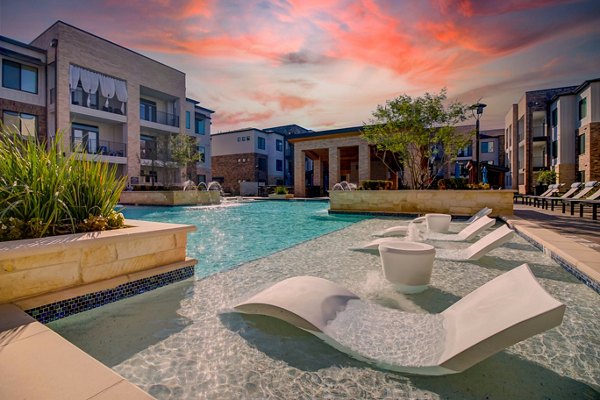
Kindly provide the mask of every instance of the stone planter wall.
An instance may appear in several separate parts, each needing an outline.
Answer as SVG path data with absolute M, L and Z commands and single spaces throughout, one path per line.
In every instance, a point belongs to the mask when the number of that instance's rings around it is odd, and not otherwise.
M 505 215 L 503 216 L 513 215 L 513 191 L 505 190 L 428 190 L 418 191 L 414 190 L 378 191 L 356 190 L 358 191 L 329 191 L 330 210 L 334 212 L 359 212 L 411 214 L 442 213 L 460 216 L 468 216 L 472 215 L 484 207 L 489 207 L 493 209 L 492 216 Z
M 0 304 L 13 302 L 20 299 L 111 280 L 111 285 L 116 286 L 131 280 L 130 275 L 143 271 L 176 265 L 194 265 L 196 260 L 186 258 L 187 233 L 196 230 L 194 226 L 127 220 L 128 228 L 101 232 L 66 235 L 36 239 L 30 239 L 6 242 L 0 242 Z
M 269 194 L 268 197 L 269 199 L 273 199 L 282 200 L 294 198 L 294 195 L 292 194 Z
M 148 205 L 177 206 L 184 205 L 215 205 L 220 204 L 220 192 L 215 190 L 209 191 L 188 190 L 186 191 L 123 191 L 120 198 L 120 204 Z

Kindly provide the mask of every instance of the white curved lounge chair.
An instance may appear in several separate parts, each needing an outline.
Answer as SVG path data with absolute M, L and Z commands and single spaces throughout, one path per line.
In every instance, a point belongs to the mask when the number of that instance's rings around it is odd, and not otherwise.
M 514 231 L 507 226 L 503 225 L 480 239 L 467 248 L 462 250 L 444 249 L 436 249 L 436 258 L 440 259 L 457 260 L 464 260 L 473 261 L 478 260 L 486 254 L 496 248 L 510 241 L 514 235 Z
M 440 314 L 415 314 L 387 308 L 361 300 L 358 296 L 330 281 L 318 277 L 303 276 L 286 279 L 270 287 L 247 300 L 234 306 L 235 310 L 242 313 L 266 315 L 283 320 L 317 336 L 329 344 L 355 358 L 389 370 L 426 375 L 441 375 L 461 372 L 513 344 L 561 324 L 565 306 L 547 293 L 539 284 L 527 266 L 523 264 L 483 285 L 454 304 Z
M 391 227 L 379 232 L 376 232 L 373 236 L 379 237 L 402 236 L 406 235 L 408 230 L 408 225 L 401 225 L 397 226 Z M 484 207 L 475 214 L 468 219 L 465 223 L 469 225 L 473 223 L 483 217 L 492 213 L 492 208 Z M 422 223 L 427 221 L 427 215 L 443 215 L 447 216 L 451 218 L 448 214 L 427 214 L 424 216 L 413 219 L 410 223 Z M 439 230 L 435 230 L 433 231 L 439 232 Z
M 514 231 L 507 226 L 503 225 L 480 239 L 465 249 L 456 250 L 454 249 L 440 249 L 436 248 L 436 259 L 475 261 L 479 259 L 494 249 L 510 241 L 514 235 Z M 396 243 L 407 243 L 403 239 L 395 237 L 386 237 L 382 238 L 378 238 L 360 247 L 351 248 L 349 250 L 366 252 L 377 255 L 379 252 L 380 245 L 392 245 Z
M 427 232 L 426 238 L 429 240 L 460 241 L 466 241 L 470 240 L 474 238 L 480 233 L 491 227 L 495 224 L 496 220 L 491 218 L 484 216 L 477 220 L 473 223 L 467 226 L 459 232 L 455 234 L 447 234 L 431 232 Z

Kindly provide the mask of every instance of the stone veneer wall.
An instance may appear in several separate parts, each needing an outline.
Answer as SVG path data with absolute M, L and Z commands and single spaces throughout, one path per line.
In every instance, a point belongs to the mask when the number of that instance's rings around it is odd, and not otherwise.
M 128 220 L 129 228 L 115 230 L 4 242 L 0 243 L 0 304 L 12 302 L 21 299 L 109 280 L 113 280 L 114 286 L 128 282 L 128 274 L 186 262 L 195 264 L 195 260 L 186 259 L 187 233 L 196 229 L 192 226 Z
M 585 170 L 585 181 L 591 181 L 593 180 L 600 181 L 600 122 L 593 122 L 580 128 L 579 135 L 586 134 L 585 154 L 579 156 L 579 170 Z
M 5 99 L 0 99 L 0 118 L 4 119 L 3 118 L 3 112 L 5 111 L 20 112 L 35 115 L 37 116 L 37 122 L 38 138 L 42 141 L 46 140 L 47 127 L 46 114 L 46 107 L 40 106 L 24 103 L 17 101 Z
M 240 194 L 240 186 L 239 181 L 250 181 L 254 182 L 258 179 L 267 179 L 267 175 L 265 171 L 261 171 L 257 172 L 255 168 L 257 164 L 257 153 L 246 153 L 244 154 L 237 154 L 218 156 L 212 156 L 212 173 L 213 177 L 223 177 L 224 181 L 222 185 L 224 192 L 235 194 Z M 246 160 L 244 161 L 238 161 L 239 160 Z
M 123 191 L 119 202 L 122 204 L 149 205 L 169 206 L 188 205 L 213 205 L 220 204 L 220 192 L 213 190 L 209 191 L 188 190 L 184 191 Z
M 493 208 L 492 216 L 506 216 L 513 215 L 513 191 L 509 190 L 448 190 L 444 191 L 424 190 L 374 191 L 360 190 L 358 191 L 333 191 L 329 192 L 330 200 L 330 210 L 344 212 L 395 213 L 400 214 L 405 213 L 409 214 L 442 213 L 464 216 L 471 216 L 484 207 Z

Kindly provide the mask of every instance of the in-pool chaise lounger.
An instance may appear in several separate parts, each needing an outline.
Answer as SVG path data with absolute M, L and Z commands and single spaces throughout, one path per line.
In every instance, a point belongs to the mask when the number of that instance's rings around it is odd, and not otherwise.
M 454 249 L 442 249 L 436 248 L 436 259 L 458 260 L 473 261 L 478 260 L 491 251 L 510 241 L 515 233 L 508 226 L 504 225 L 484 236 L 467 248 L 458 250 Z M 379 254 L 379 246 L 383 244 L 392 244 L 396 242 L 406 242 L 401 238 L 389 237 L 375 239 L 359 247 L 350 248 L 350 250 L 365 252 L 375 254 Z
M 391 227 L 379 232 L 376 232 L 373 236 L 383 237 L 404 236 L 408 233 L 408 225 L 400 225 Z M 492 211 L 492 208 L 485 207 L 479 211 L 468 219 L 465 223 L 469 225 L 473 223 L 484 216 L 488 216 Z M 425 216 L 416 218 L 408 223 L 411 224 L 424 223 L 430 223 L 430 220 L 427 220 L 427 216 L 446 216 L 449 224 L 451 216 L 446 214 L 426 214 Z M 429 230 L 429 226 L 426 228 Z
M 550 295 L 540 286 L 527 265 L 527 263 L 497 277 L 472 292 L 439 314 L 415 314 L 388 308 L 361 300 L 357 295 L 330 281 L 318 277 L 302 276 L 286 279 L 234 306 L 235 310 L 242 313 L 266 315 L 285 321 L 317 336 L 329 344 L 355 358 L 389 370 L 426 375 L 441 375 L 461 372 L 494 354 L 520 341 L 560 325 L 565 311 L 565 306 Z

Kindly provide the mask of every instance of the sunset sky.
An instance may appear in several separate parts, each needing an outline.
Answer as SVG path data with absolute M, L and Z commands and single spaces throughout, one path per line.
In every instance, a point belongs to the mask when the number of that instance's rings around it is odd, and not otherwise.
M 449 98 L 469 104 L 478 100 L 488 104 L 482 120 L 482 129 L 503 128 L 505 113 L 524 91 L 579 84 L 588 79 L 600 78 L 600 0 L 565 1 L 561 0 L 447 0 L 381 1 L 297 0 L 263 1 L 163 0 L 66 0 L 62 1 L 0 0 L 0 34 L 28 43 L 58 19 L 134 50 L 185 72 L 187 77 L 187 95 L 201 102 L 202 106 L 215 110 L 212 133 L 247 127 L 265 128 L 278 125 L 297 124 L 310 129 L 319 130 L 360 125 L 367 121 L 377 105 L 404 93 L 418 95 L 447 87 Z

